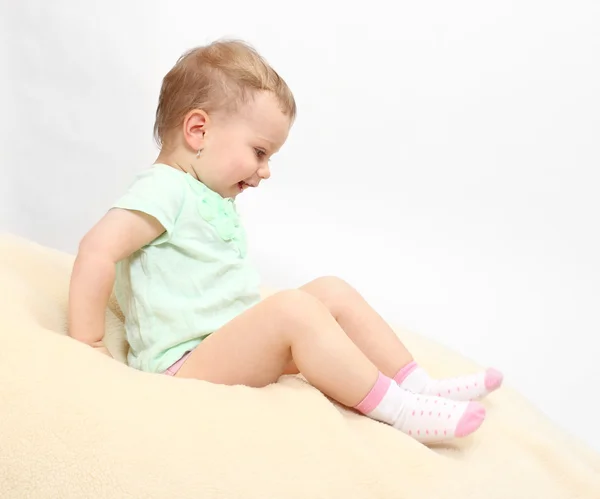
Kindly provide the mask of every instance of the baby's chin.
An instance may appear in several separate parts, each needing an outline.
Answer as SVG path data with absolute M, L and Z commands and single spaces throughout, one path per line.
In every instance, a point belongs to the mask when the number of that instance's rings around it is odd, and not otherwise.
M 230 187 L 224 191 L 220 191 L 222 190 L 216 191 L 224 198 L 228 198 L 235 199 L 239 195 L 250 187 L 250 186 L 242 182 L 238 182 L 238 183 Z

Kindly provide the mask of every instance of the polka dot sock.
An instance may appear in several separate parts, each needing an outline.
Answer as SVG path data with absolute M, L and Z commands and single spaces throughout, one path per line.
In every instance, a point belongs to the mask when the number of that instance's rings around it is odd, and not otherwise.
M 477 402 L 467 402 L 453 401 L 433 396 L 415 394 L 404 389 L 383 374 L 379 373 L 378 379 L 371 390 L 355 409 L 373 419 L 390 425 L 423 443 L 435 443 L 469 435 L 479 428 L 485 418 L 485 408 Z
M 492 368 L 485 371 L 459 377 L 443 379 L 431 379 L 426 371 L 418 366 L 415 362 L 411 362 L 400 370 L 394 378 L 398 385 L 414 393 L 437 396 L 459 401 L 466 401 L 479 399 L 487 395 L 501 386 L 503 379 L 503 374 Z

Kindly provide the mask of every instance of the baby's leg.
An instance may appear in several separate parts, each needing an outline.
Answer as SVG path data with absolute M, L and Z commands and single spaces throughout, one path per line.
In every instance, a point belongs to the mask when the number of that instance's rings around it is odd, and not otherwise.
M 263 387 L 278 380 L 288 362 L 294 359 L 298 367 L 311 384 L 341 403 L 351 407 L 357 405 L 376 382 L 378 369 L 345 335 L 323 305 L 308 294 L 295 290 L 289 290 L 271 296 L 234 319 L 206 339 L 193 351 L 177 373 L 177 377 L 196 378 L 219 384 L 235 385 L 240 384 L 256 387 Z
M 239 316 L 202 342 L 189 356 L 177 373 L 176 377 L 195 378 L 219 384 L 240 384 L 259 387 L 275 382 L 292 359 L 311 384 L 342 404 L 356 409 L 374 419 L 387 423 L 424 442 L 438 441 L 471 433 L 477 429 L 483 420 L 485 412 L 481 406 L 471 403 L 453 403 L 434 397 L 419 396 L 401 388 L 379 372 L 377 368 L 347 336 L 324 305 L 317 299 L 303 291 L 291 290 L 273 295 Z
M 499 387 L 502 382 L 502 374 L 493 369 L 455 378 L 438 380 L 430 378 L 426 372 L 415 363 L 413 357 L 391 328 L 354 288 L 341 279 L 333 277 L 324 277 L 315 280 L 299 288 L 319 299 L 327 308 L 350 338 L 381 371 L 385 375 L 393 379 L 404 388 L 417 393 L 441 396 L 457 400 L 471 400 L 481 398 Z M 293 372 L 295 368 L 290 363 L 285 372 Z

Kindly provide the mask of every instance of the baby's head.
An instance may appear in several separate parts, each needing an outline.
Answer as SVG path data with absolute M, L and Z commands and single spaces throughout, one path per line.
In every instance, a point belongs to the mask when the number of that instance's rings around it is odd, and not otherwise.
M 220 41 L 191 50 L 183 55 L 163 79 L 154 128 L 155 137 L 162 149 L 158 161 L 179 168 L 195 176 L 208 187 L 225 198 L 234 197 L 248 186 L 256 186 L 270 175 L 268 159 L 284 145 L 296 114 L 295 100 L 287 84 L 253 48 L 240 41 Z

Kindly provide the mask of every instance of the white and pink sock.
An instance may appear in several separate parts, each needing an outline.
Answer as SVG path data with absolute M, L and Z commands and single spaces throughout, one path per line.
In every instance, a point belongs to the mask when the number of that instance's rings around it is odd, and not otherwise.
M 426 395 L 433 395 L 459 401 L 466 401 L 479 399 L 487 395 L 501 386 L 503 379 L 503 374 L 492 368 L 485 371 L 459 377 L 443 379 L 433 379 L 415 362 L 411 362 L 404 367 L 394 376 L 394 380 L 401 387 L 409 391 Z
M 402 388 L 390 378 L 380 373 L 373 387 L 363 400 L 354 408 L 358 411 L 373 419 L 390 425 L 423 443 L 429 443 L 440 442 L 454 438 L 467 436 L 477 430 L 485 418 L 485 408 L 477 402 L 467 402 L 453 401 L 433 396 L 422 395 L 416 394 Z

